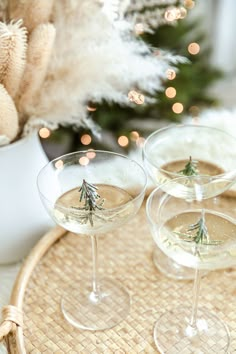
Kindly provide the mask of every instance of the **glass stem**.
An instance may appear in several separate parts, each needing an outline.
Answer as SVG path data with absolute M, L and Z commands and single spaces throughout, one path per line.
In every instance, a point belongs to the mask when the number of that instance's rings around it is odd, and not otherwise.
M 198 305 L 200 286 L 201 274 L 198 268 L 197 270 L 196 268 L 195 273 L 194 283 L 193 290 L 193 301 L 191 315 L 189 324 L 193 329 L 197 330 L 196 322 L 197 318 Z
M 98 279 L 98 243 L 97 236 L 95 235 L 91 235 L 92 256 L 92 291 L 95 296 L 98 296 L 99 292 Z

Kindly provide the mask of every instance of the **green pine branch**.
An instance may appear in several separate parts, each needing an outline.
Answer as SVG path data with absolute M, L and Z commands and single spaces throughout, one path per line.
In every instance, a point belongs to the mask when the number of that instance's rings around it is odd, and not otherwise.
M 103 210 L 102 206 L 104 205 L 104 199 L 103 199 L 98 203 L 99 198 L 100 200 L 100 196 L 97 192 L 98 188 L 92 184 L 87 182 L 83 178 L 83 182 L 79 190 L 80 196 L 79 202 L 83 202 L 84 200 L 84 206 L 82 207 L 73 207 L 73 209 L 79 210 L 83 210 L 89 212 L 85 215 L 81 216 L 83 224 L 85 224 L 89 221 L 91 226 L 95 225 L 94 224 L 93 221 L 93 217 L 96 212 L 96 210 Z
M 195 176 L 199 174 L 197 167 L 198 161 L 194 160 L 193 161 L 191 156 L 190 156 L 188 161 L 185 166 L 183 170 L 178 171 L 178 173 L 186 176 Z

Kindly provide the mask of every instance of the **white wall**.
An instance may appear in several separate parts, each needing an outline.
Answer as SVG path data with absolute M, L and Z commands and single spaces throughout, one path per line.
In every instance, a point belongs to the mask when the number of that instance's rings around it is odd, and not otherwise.
M 196 5 L 190 12 L 190 17 L 202 17 L 202 26 L 206 32 L 213 49 L 212 53 L 211 62 L 215 65 L 221 68 L 228 73 L 236 74 L 236 0 L 196 0 Z
M 212 47 L 212 54 L 210 59 L 210 63 L 219 68 L 222 69 L 225 74 L 223 80 L 217 82 L 210 90 L 210 91 L 214 96 L 219 98 L 222 106 L 226 108 L 236 108 L 236 29 L 236 0 L 196 0 L 196 6 L 189 12 L 189 17 L 201 17 L 201 24 L 207 36 L 207 39 Z

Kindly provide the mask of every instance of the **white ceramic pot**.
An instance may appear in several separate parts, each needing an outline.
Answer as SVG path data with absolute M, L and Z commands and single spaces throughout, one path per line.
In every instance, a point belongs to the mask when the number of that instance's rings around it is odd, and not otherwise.
M 6 146 L 0 148 L 0 264 L 12 263 L 18 261 L 27 255 L 36 242 L 53 224 L 50 218 L 47 214 L 40 200 L 36 184 L 36 180 L 39 170 L 46 164 L 48 160 L 43 150 L 37 133 L 35 132 L 25 138 Z

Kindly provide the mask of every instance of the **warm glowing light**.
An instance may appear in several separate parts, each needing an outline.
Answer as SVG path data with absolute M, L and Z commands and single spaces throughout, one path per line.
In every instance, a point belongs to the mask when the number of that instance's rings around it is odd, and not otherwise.
M 92 159 L 96 157 L 96 155 L 95 151 L 93 151 L 92 149 L 90 150 L 86 153 L 86 156 L 90 159 Z
M 136 35 L 140 35 L 144 33 L 144 25 L 141 23 L 137 23 L 135 26 L 134 30 L 135 30 Z
M 175 21 L 178 17 L 178 9 L 175 7 L 169 7 L 165 12 L 164 17 L 166 21 L 170 22 Z
M 194 117 L 197 117 L 199 114 L 200 110 L 198 106 L 191 106 L 189 109 L 190 114 Z
M 176 76 L 176 73 L 174 69 L 169 68 L 166 72 L 167 79 L 172 80 L 174 80 Z
M 64 165 L 64 162 L 62 160 L 58 160 L 57 162 L 56 160 L 55 167 L 58 169 L 62 169 Z
M 179 8 L 180 14 L 179 18 L 182 19 L 184 19 L 186 16 L 187 14 L 187 10 L 183 7 L 181 7 Z
M 84 156 L 80 158 L 79 161 L 80 165 L 85 166 L 89 164 L 89 158 L 85 156 Z
M 131 141 L 136 141 L 139 137 L 139 133 L 137 131 L 133 131 L 130 133 L 130 137 Z
M 92 139 L 90 135 L 89 134 L 85 134 L 83 135 L 82 135 L 81 139 L 80 139 L 82 144 L 85 145 L 89 145 L 91 143 Z
M 192 9 L 195 5 L 195 1 L 191 0 L 185 0 L 184 2 L 184 6 L 189 9 Z
M 96 107 L 88 106 L 87 105 L 87 110 L 91 112 L 93 112 L 97 110 L 97 108 Z
M 166 96 L 169 98 L 174 98 L 176 95 L 176 89 L 173 87 L 168 87 L 165 91 Z
M 143 104 L 145 100 L 145 99 L 144 95 L 134 90 L 132 90 L 128 93 L 128 97 L 130 101 L 135 103 L 139 105 Z
M 39 131 L 39 134 L 41 138 L 45 139 L 49 137 L 51 133 L 49 129 L 45 127 L 43 129 L 42 127 Z
M 177 102 L 173 104 L 172 109 L 174 113 L 178 114 L 182 113 L 184 108 L 182 103 Z
M 127 146 L 129 143 L 129 141 L 127 137 L 125 136 L 120 136 L 118 139 L 118 144 L 123 147 Z
M 145 142 L 145 138 L 141 137 L 139 137 L 136 141 L 136 145 L 139 147 L 143 147 L 143 146 Z
M 188 52 L 193 55 L 195 55 L 199 53 L 200 49 L 200 47 L 198 43 L 192 42 L 194 43 L 190 43 L 188 46 Z

